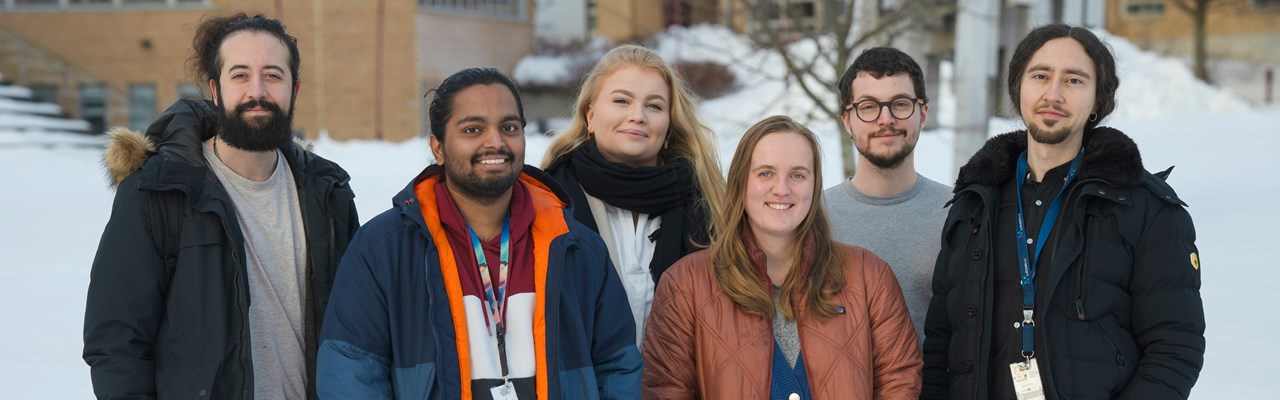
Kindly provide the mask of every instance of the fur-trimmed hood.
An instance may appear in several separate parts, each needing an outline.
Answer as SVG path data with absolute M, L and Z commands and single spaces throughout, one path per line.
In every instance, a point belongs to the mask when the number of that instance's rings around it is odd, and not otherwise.
M 106 145 L 102 163 L 110 185 L 116 188 L 128 176 L 140 170 L 152 155 L 162 155 L 171 160 L 198 167 L 205 166 L 202 143 L 218 132 L 217 111 L 212 103 L 206 100 L 182 99 L 170 106 L 144 133 L 123 127 L 112 128 L 107 134 Z M 295 137 L 294 141 L 303 153 L 310 154 L 312 145 Z
M 1107 127 L 1097 127 L 1085 131 L 1083 139 L 1084 159 L 1079 175 L 1081 180 L 1100 178 L 1118 186 L 1132 186 L 1142 184 L 1146 175 L 1136 143 L 1120 131 Z M 967 185 L 976 184 L 991 186 L 1000 185 L 1013 177 L 1020 154 L 1027 149 L 1027 133 L 1024 129 L 999 135 L 990 139 L 960 170 L 954 189 L 957 193 Z

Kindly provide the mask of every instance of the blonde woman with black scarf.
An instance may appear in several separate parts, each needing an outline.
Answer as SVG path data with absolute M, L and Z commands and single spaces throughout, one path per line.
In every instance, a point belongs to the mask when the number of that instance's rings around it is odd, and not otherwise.
M 671 67 L 649 48 L 625 44 L 607 53 L 588 75 L 576 101 L 572 125 L 553 142 L 544 158 L 544 169 L 561 183 L 574 202 L 574 218 L 601 234 L 625 288 L 636 323 L 639 344 L 658 280 L 672 263 L 710 242 L 710 219 L 724 197 L 724 182 L 716 155 L 713 134 L 698 120 L 688 88 Z

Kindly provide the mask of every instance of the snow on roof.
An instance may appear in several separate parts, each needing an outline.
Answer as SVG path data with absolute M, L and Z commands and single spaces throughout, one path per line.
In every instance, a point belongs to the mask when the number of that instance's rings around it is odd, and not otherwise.
M 57 117 L 51 117 L 39 115 L 32 115 L 0 113 L 0 129 L 10 131 L 44 130 L 65 131 L 88 131 L 90 128 L 90 124 L 84 120 L 65 119 Z
M 0 114 L 39 114 L 56 116 L 61 113 L 61 108 L 57 104 L 16 100 L 5 97 L 0 97 Z
M 30 89 L 25 87 L 8 85 L 0 85 L 0 98 L 29 99 L 33 96 L 33 91 Z M 4 77 L 0 77 L 1 81 Z

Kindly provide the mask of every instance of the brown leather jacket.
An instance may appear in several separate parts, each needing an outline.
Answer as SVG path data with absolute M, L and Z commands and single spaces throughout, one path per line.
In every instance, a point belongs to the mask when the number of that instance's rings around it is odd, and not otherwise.
M 705 250 L 684 257 L 667 271 L 657 288 L 642 347 L 645 364 L 642 379 L 643 399 L 767 399 L 770 393 L 771 369 L 774 346 L 772 323 L 769 319 L 741 312 L 719 288 L 710 261 L 710 252 Z M 836 294 L 835 302 L 845 308 L 846 313 L 824 321 L 803 317 L 798 324 L 802 353 L 813 399 L 917 399 L 921 389 L 922 357 L 900 287 L 888 265 L 868 250 L 838 243 L 836 249 L 841 252 L 849 270 L 846 287 Z M 763 260 L 762 254 L 752 259 Z

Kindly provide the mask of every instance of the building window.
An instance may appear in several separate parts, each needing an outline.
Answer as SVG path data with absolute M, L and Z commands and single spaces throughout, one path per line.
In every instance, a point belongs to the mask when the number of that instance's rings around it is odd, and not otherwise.
M 1253 0 L 1252 3 L 1253 8 L 1258 10 L 1273 11 L 1280 10 L 1280 0 Z
M 818 25 L 816 6 L 813 1 L 805 0 L 767 0 L 753 9 L 755 16 L 755 22 L 750 30 L 755 38 L 759 39 L 772 34 L 768 32 L 776 32 L 785 43 L 798 39 L 800 35 L 814 34 Z
M 663 0 L 663 7 L 664 26 L 674 26 L 676 25 L 688 27 L 693 16 L 693 9 L 690 0 Z
M 82 10 L 87 9 L 151 8 L 179 8 L 208 7 L 210 0 L 0 0 L 0 7 L 7 9 L 49 9 L 53 10 L 72 9 Z
M 147 7 L 162 6 L 167 5 L 167 0 L 121 0 L 122 6 L 127 7 Z
M 128 88 L 129 114 L 129 128 L 139 131 L 144 131 L 156 117 L 156 89 L 154 84 L 130 84 Z
M 37 102 L 46 103 L 52 103 L 56 104 L 58 99 L 57 98 L 58 86 L 50 84 L 34 84 L 29 86 L 33 93 L 33 100 Z
M 1163 16 L 1165 9 L 1164 0 L 1129 0 L 1122 3 L 1124 12 L 1127 16 L 1136 17 L 1154 17 Z
M 590 34 L 594 36 L 599 36 L 597 31 L 598 25 L 598 12 L 599 8 L 597 4 L 597 0 L 587 0 L 587 29 Z
M 57 8 L 59 5 L 59 0 L 12 0 L 12 4 L 14 8 Z
M 205 98 L 200 86 L 190 83 L 179 83 L 175 85 L 176 97 L 180 99 L 201 99 Z
M 526 19 L 524 3 L 525 0 L 418 0 L 419 6 L 425 9 L 436 11 L 458 12 L 470 14 L 517 19 Z
M 69 5 L 77 7 L 86 6 L 93 6 L 108 7 L 112 6 L 112 0 L 69 0 Z
M 107 109 L 106 98 L 107 92 L 106 87 L 102 84 L 93 83 L 95 84 L 82 84 L 79 88 L 79 98 L 80 102 L 79 115 L 80 118 L 90 123 L 91 127 L 89 132 L 96 133 L 102 133 L 106 123 Z

